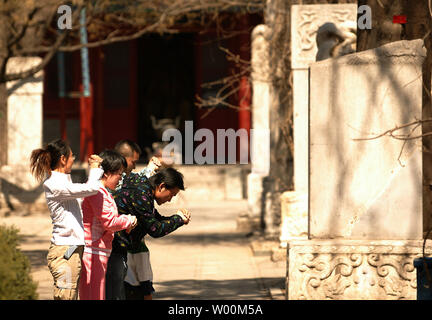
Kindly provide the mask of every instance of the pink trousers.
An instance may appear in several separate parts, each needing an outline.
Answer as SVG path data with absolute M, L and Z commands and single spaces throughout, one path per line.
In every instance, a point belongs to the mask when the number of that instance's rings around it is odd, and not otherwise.
M 101 255 L 84 252 L 82 260 L 82 267 L 80 281 L 79 292 L 80 300 L 105 300 L 105 278 L 108 260 L 108 256 Z

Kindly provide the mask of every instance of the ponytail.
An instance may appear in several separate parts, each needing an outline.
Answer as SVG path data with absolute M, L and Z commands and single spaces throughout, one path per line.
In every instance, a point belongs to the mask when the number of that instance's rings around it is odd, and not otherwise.
M 49 173 L 50 172 L 51 156 L 48 150 L 44 149 L 37 149 L 32 151 L 30 159 L 30 168 L 31 172 L 39 182 L 42 182 L 44 179 Z
M 59 139 L 51 142 L 42 149 L 36 149 L 32 151 L 30 158 L 30 168 L 31 172 L 39 182 L 42 182 L 46 176 L 50 174 L 51 170 L 54 170 L 57 166 L 60 160 L 61 156 L 69 157 L 71 150 L 69 146 L 65 141 Z

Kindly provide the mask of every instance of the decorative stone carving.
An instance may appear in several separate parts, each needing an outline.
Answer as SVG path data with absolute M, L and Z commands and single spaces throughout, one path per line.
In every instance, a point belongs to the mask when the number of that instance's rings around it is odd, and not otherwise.
M 291 242 L 288 254 L 289 268 L 289 275 L 287 281 L 287 286 L 289 294 L 289 299 L 306 299 L 310 300 L 323 299 L 341 300 L 346 299 L 416 299 L 416 273 L 413 263 L 414 259 L 422 256 L 422 241 L 371 241 L 349 240 L 310 240 Z M 425 251 L 428 256 L 432 251 L 432 247 L 428 246 Z
M 318 50 L 316 42 L 316 36 L 319 27 L 326 23 L 333 23 L 337 26 L 348 22 L 357 23 L 357 4 L 327 4 L 325 5 L 292 5 L 292 31 L 291 36 L 292 40 L 292 69 L 307 69 L 310 62 L 314 62 Z
M 316 39 L 318 50 L 316 57 L 316 61 L 319 61 L 356 52 L 356 24 L 350 21 L 348 21 L 338 26 L 333 23 L 325 23 L 318 28 Z

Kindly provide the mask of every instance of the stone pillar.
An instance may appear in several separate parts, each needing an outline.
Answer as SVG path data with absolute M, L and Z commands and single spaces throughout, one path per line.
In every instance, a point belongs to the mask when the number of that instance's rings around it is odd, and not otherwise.
M 310 94 L 309 191 L 309 240 L 289 243 L 288 259 L 289 269 L 288 282 L 289 299 L 415 299 L 416 283 L 413 259 L 421 256 L 423 232 L 423 194 L 422 139 L 400 140 L 419 136 L 422 132 L 421 125 L 402 126 L 422 118 L 422 64 L 427 54 L 422 40 L 393 42 L 378 48 L 310 64 Z M 398 126 L 402 128 L 393 132 L 393 137 L 387 136 L 367 140 Z
M 421 125 L 402 128 L 394 132 L 395 139 L 388 136 L 370 140 L 355 140 L 366 138 L 372 138 L 388 130 L 422 119 L 422 64 L 426 54 L 422 40 L 392 42 L 379 48 L 361 52 L 336 59 L 330 59 L 311 65 L 310 129 L 310 238 L 387 239 L 422 239 L 423 234 L 422 221 L 422 156 L 421 139 L 401 140 L 402 136 L 411 137 L 422 135 Z
M 317 29 L 325 23 L 333 23 L 337 26 L 348 22 L 356 23 L 357 17 L 357 6 L 353 4 L 324 4 L 322 5 L 292 5 L 291 10 L 291 62 L 293 77 L 293 94 L 294 160 L 294 191 L 284 192 L 281 197 L 282 209 L 282 219 L 280 240 L 282 247 L 286 247 L 286 243 L 291 239 L 307 238 L 308 230 L 308 223 L 307 219 L 308 211 L 309 175 L 309 144 L 309 65 L 315 61 L 318 50 L 316 42 Z
M 357 6 L 354 4 L 330 4 L 326 5 L 292 5 L 292 17 L 291 40 L 292 56 L 291 61 L 293 72 L 293 92 L 294 110 L 293 114 L 294 130 L 294 187 L 297 192 L 308 192 L 308 151 L 309 125 L 308 121 L 309 107 L 309 65 L 316 61 L 316 55 L 318 50 L 316 43 L 316 36 L 318 28 L 324 24 L 329 22 L 338 25 L 348 22 L 356 23 L 357 17 Z
M 41 71 L 32 77 L 16 81 L 7 82 L 8 98 L 8 163 L 0 168 L 0 209 L 3 211 L 18 209 L 18 210 L 25 209 L 25 214 L 37 207 L 43 208 L 45 204 L 42 188 L 30 174 L 29 166 L 30 162 L 29 159 L 32 150 L 41 147 L 42 141 L 42 108 L 43 76 Z M 31 68 L 41 63 L 41 58 L 37 57 L 25 58 L 20 58 L 16 57 L 9 60 L 7 67 L 7 73 L 17 73 Z
M 245 231 L 254 231 L 260 228 L 263 222 L 266 205 L 266 197 L 265 178 L 268 177 L 270 169 L 270 119 L 271 87 L 269 57 L 269 42 L 271 35 L 271 31 L 268 26 L 263 24 L 255 27 L 252 33 L 252 51 L 251 55 L 253 96 L 252 101 L 251 159 L 251 172 L 247 178 L 248 215 L 238 219 L 238 228 Z

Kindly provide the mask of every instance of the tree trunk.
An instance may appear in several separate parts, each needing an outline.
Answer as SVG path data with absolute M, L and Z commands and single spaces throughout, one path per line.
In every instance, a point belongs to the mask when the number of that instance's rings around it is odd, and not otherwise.
M 357 30 L 357 51 L 362 51 L 378 47 L 390 42 L 402 40 L 410 40 L 422 38 L 426 35 L 431 26 L 431 17 L 429 13 L 428 0 L 418 0 L 414 1 L 408 0 L 358 0 L 358 6 L 367 5 L 371 8 L 372 16 L 372 29 Z M 393 23 L 393 17 L 403 15 L 407 17 L 407 23 L 403 24 Z M 426 38 L 430 42 L 430 36 Z
M 0 83 L 0 167 L 7 164 L 8 144 L 8 136 L 7 115 L 8 117 L 7 110 L 7 92 L 5 83 Z
M 6 72 L 6 67 L 4 64 L 8 56 L 7 43 L 8 36 L 7 35 L 6 17 L 0 13 L 0 167 L 7 164 L 8 160 L 7 158 L 8 150 L 8 123 L 7 100 L 7 96 L 6 83 L 1 80 Z
M 293 149 L 292 134 L 292 102 L 291 95 L 292 91 L 289 79 L 290 69 L 290 63 L 287 58 L 290 47 L 290 15 L 286 13 L 290 12 L 290 5 L 289 1 L 281 0 L 268 0 L 265 16 L 265 23 L 269 26 L 272 31 L 272 36 L 269 43 L 270 55 L 270 66 L 272 99 L 270 103 L 270 170 L 269 175 L 263 182 L 263 195 L 264 204 L 262 221 L 264 222 L 266 236 L 277 239 L 279 236 L 279 228 L 281 220 L 280 196 L 282 192 L 292 189 L 293 179 L 293 160 L 292 153 Z
M 401 40 L 404 35 L 404 27 L 400 24 L 393 24 L 393 16 L 398 15 L 404 15 L 403 6 L 405 0 L 380 0 L 379 2 L 376 0 L 358 0 L 358 6 L 367 5 L 371 8 L 372 18 L 372 29 L 357 30 L 357 51 L 362 51 L 378 47 L 390 42 Z

